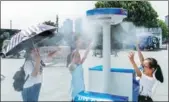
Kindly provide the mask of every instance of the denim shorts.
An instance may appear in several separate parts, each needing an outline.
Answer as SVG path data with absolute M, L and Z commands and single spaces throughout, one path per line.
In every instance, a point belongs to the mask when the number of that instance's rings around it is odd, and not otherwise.
M 41 83 L 37 84 L 36 84 L 28 88 L 24 88 L 22 92 L 22 97 L 24 102 L 29 102 L 27 101 L 31 102 L 30 101 L 38 102 L 40 90 L 41 88 Z

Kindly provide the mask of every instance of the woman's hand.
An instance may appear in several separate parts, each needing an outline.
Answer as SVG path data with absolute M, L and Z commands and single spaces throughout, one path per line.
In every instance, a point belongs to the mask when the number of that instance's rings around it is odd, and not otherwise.
M 87 48 L 83 57 L 81 61 L 81 63 L 85 63 L 84 62 L 86 59 L 88 54 L 89 54 L 91 47 L 92 49 L 93 44 L 93 40 L 90 40 L 88 48 Z
M 138 53 L 139 59 L 142 66 L 143 64 L 144 58 L 143 54 L 142 54 L 140 49 L 139 46 L 139 41 L 137 40 L 136 48 Z
M 90 50 L 93 46 L 93 42 L 94 44 L 93 40 L 89 40 L 87 49 L 85 50 Z
M 131 61 L 134 61 L 134 55 L 135 53 L 134 52 L 130 52 L 128 57 L 129 57 L 130 62 Z
M 57 51 L 54 51 L 50 53 L 49 52 L 48 57 L 52 57 Z
M 53 56 L 57 53 L 61 51 L 61 48 L 59 47 L 57 47 L 57 50 L 53 51 L 47 55 L 49 56 L 47 57 L 52 57 Z
M 130 52 L 128 58 L 129 56 L 129 59 L 132 65 L 136 72 L 138 77 L 141 77 L 142 75 L 141 71 L 139 69 L 136 64 L 134 60 L 134 52 Z
M 35 54 L 35 60 L 36 64 L 35 62 L 35 68 L 33 72 L 32 71 L 32 76 L 35 77 L 37 76 L 40 71 L 40 64 L 41 58 L 40 57 L 39 50 L 37 49 L 33 49 L 35 50 L 34 54 L 35 52 L 34 56 Z
M 41 60 L 40 56 L 39 51 L 38 49 L 35 49 L 35 56 L 36 60 L 35 58 L 36 62 L 40 62 Z

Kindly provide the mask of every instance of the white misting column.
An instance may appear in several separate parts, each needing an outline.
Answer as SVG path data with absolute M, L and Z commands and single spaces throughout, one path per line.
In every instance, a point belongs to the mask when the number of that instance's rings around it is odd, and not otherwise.
M 103 66 L 98 63 L 99 65 L 92 68 L 89 68 L 89 88 L 87 91 L 83 91 L 78 94 L 75 99 L 75 101 L 120 101 L 128 101 L 128 99 L 129 98 L 125 96 L 129 96 L 130 99 L 129 100 L 132 101 L 132 83 L 133 81 L 131 73 L 128 74 L 126 79 L 126 73 L 120 73 L 112 72 L 111 69 L 111 25 L 115 25 L 121 23 L 123 19 L 127 17 L 127 12 L 125 9 L 119 8 L 98 8 L 90 10 L 89 9 L 86 13 L 90 24 L 91 22 L 93 25 L 100 26 L 102 27 L 103 35 Z M 127 87 L 123 87 L 125 81 L 127 81 L 128 84 Z M 121 80 L 120 81 L 118 80 L 120 77 Z M 129 89 L 129 93 L 128 91 Z
M 99 9 L 88 10 L 87 13 L 88 20 L 90 20 L 90 22 L 100 26 L 103 28 L 103 74 L 102 72 L 103 79 L 102 77 L 103 82 L 101 82 L 105 85 L 101 86 L 104 88 L 101 90 L 100 91 L 107 93 L 108 93 L 110 89 L 109 84 L 110 86 L 110 77 L 109 77 L 111 66 L 111 40 L 110 42 L 111 38 L 111 25 L 115 25 L 121 23 L 124 18 L 126 17 L 127 13 L 127 11 L 123 9 L 119 8 L 97 8 Z
M 111 44 L 110 39 L 111 35 L 110 37 L 111 31 L 110 33 L 111 29 L 111 25 L 109 23 L 105 23 L 102 25 L 103 29 L 103 70 L 104 82 L 105 80 L 104 85 L 104 92 L 108 92 L 109 90 L 109 80 L 110 82 L 109 77 L 111 65 L 111 49 L 110 42 Z

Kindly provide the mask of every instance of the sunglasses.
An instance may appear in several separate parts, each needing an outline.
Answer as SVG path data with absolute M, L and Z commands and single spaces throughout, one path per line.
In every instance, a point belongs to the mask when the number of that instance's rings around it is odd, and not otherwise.
M 149 68 L 149 66 L 143 65 L 144 68 Z

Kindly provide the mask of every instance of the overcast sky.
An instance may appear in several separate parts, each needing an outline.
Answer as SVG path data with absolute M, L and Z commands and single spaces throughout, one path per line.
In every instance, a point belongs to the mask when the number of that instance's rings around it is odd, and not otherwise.
M 1 28 L 10 28 L 10 20 L 12 20 L 12 28 L 17 29 L 24 29 L 24 28 L 34 24 L 40 23 L 47 20 L 50 20 L 55 22 L 56 14 L 60 15 L 59 16 L 59 22 L 61 26 L 63 22 L 67 17 L 73 20 L 74 20 L 78 17 L 80 17 L 85 16 L 86 12 L 86 10 L 94 8 L 94 5 L 96 1 L 1 1 Z M 151 2 L 153 7 L 157 12 L 159 16 L 160 19 L 164 20 L 166 15 L 168 15 L 168 1 L 149 1 Z

